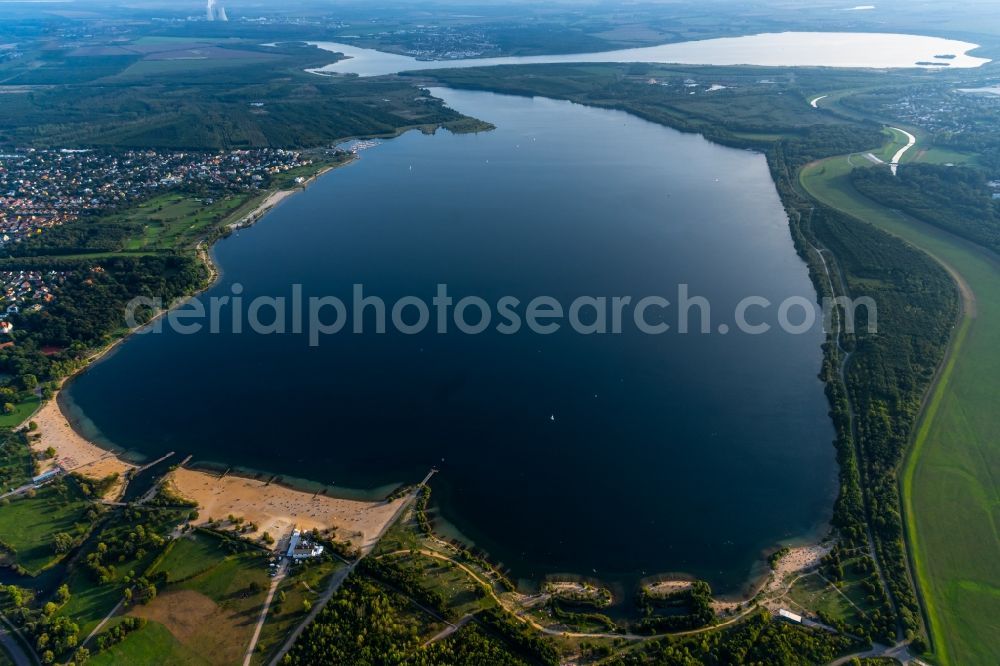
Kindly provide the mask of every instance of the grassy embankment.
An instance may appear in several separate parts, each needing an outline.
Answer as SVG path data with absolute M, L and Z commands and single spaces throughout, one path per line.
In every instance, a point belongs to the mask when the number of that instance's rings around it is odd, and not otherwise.
M 820 201 L 893 234 L 930 254 L 966 283 L 974 296 L 973 307 L 968 304 L 956 329 L 949 355 L 929 396 L 915 438 L 901 473 L 902 496 L 913 565 L 926 609 L 936 660 L 943 664 L 1000 664 L 1000 536 L 997 532 L 998 488 L 995 478 L 1000 468 L 1000 450 L 991 444 L 1000 428 L 1000 414 L 996 409 L 995 385 L 1000 374 L 1000 262 L 995 255 L 863 197 L 850 185 L 848 157 L 834 157 L 805 167 L 799 180 L 808 192 Z

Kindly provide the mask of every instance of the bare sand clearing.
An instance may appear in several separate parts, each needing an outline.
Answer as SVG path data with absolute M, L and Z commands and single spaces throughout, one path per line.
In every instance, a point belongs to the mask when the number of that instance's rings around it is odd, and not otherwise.
M 181 643 L 211 663 L 240 664 L 249 639 L 252 626 L 241 613 L 220 606 L 206 595 L 190 590 L 176 590 L 160 594 L 148 604 L 139 604 L 132 607 L 128 614 L 161 623 Z
M 763 605 L 774 611 L 783 606 L 783 598 L 796 579 L 802 574 L 819 566 L 823 557 L 832 550 L 833 543 L 825 543 L 791 547 L 788 552 L 775 563 L 773 571 L 763 588 L 764 598 Z
M 265 531 L 277 539 L 287 534 L 294 528 L 305 530 L 335 528 L 339 539 L 349 539 L 353 545 L 363 548 L 372 545 L 406 498 L 400 498 L 391 502 L 368 502 L 315 495 L 260 481 L 234 476 L 219 477 L 201 472 L 181 468 L 172 472 L 168 482 L 173 492 L 198 503 L 201 523 L 208 522 L 209 518 L 220 520 L 232 515 L 256 524 L 259 530 L 251 534 L 258 537 Z
M 605 601 L 609 604 L 612 599 L 612 594 L 610 590 L 587 583 L 568 581 L 549 581 L 544 584 L 544 591 L 555 597 L 570 601 L 579 600 L 590 600 L 600 604 Z
M 645 586 L 645 590 L 651 597 L 665 597 L 691 588 L 693 584 L 691 581 L 681 580 L 661 580 Z
M 789 576 L 809 570 L 818 566 L 823 557 L 832 550 L 832 544 L 814 544 L 805 546 L 791 547 L 788 552 L 775 563 L 773 579 L 781 581 Z
M 113 474 L 119 474 L 119 482 L 107 492 L 107 497 L 117 497 L 125 481 L 125 474 L 135 466 L 120 460 L 115 454 L 88 441 L 75 431 L 61 411 L 54 396 L 40 408 L 30 420 L 37 423 L 39 438 L 31 441 L 32 450 L 40 453 L 51 447 L 56 451 L 55 458 L 42 462 L 42 472 L 59 464 L 65 471 L 77 473 L 91 479 L 101 479 Z

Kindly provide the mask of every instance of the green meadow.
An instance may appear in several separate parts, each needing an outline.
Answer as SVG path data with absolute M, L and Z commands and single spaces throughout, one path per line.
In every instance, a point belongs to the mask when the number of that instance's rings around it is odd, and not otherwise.
M 54 547 L 55 534 L 64 533 L 80 539 L 92 525 L 86 514 L 89 505 L 73 482 L 51 484 L 38 490 L 33 497 L 23 496 L 10 502 L 0 514 L 0 533 L 4 542 L 15 549 L 14 561 L 31 575 L 35 575 L 63 558 L 64 554 L 57 553 Z
M 88 664 L 218 664 L 241 663 L 269 585 L 263 554 L 256 550 L 234 553 L 227 549 L 224 540 L 211 534 L 193 532 L 176 539 L 148 570 L 149 576 L 165 571 L 168 580 L 149 603 L 132 606 L 126 614 L 147 619 L 145 625 L 111 648 L 96 654 Z

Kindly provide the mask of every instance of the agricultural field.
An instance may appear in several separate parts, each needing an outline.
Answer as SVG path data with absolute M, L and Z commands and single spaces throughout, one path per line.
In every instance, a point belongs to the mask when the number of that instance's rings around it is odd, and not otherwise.
M 816 163 L 802 171 L 801 183 L 815 198 L 891 233 L 925 251 L 951 269 L 967 286 L 966 311 L 954 338 L 950 354 L 932 392 L 903 471 L 903 500 L 913 562 L 927 611 L 935 656 L 941 664 L 1000 664 L 1000 641 L 989 638 L 1000 636 L 1000 537 L 983 538 L 981 526 L 997 524 L 996 470 L 1000 468 L 1000 451 L 991 444 L 1000 428 L 1000 413 L 995 408 L 995 382 L 1000 373 L 1000 261 L 992 254 L 947 233 L 883 207 L 855 192 L 847 177 L 851 166 L 840 156 Z

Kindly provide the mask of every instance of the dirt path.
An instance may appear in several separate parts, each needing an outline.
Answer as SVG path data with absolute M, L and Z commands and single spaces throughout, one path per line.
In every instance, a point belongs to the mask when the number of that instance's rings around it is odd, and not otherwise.
M 101 630 L 120 610 L 124 604 L 124 599 L 121 599 L 115 606 L 100 622 L 90 633 L 81 644 L 82 646 L 86 646 Z

